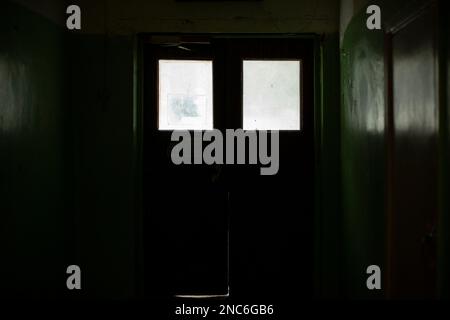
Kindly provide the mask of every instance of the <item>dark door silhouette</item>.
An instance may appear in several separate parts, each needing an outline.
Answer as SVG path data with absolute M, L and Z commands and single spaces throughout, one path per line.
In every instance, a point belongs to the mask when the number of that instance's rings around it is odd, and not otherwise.
M 436 6 L 432 5 L 420 10 L 406 24 L 402 23 L 400 28 L 394 30 L 391 36 L 392 83 L 392 100 L 390 118 L 391 123 L 390 150 L 390 188 L 388 196 L 389 202 L 389 264 L 390 268 L 389 277 L 390 296 L 396 298 L 430 298 L 435 296 L 437 268 L 436 255 L 436 242 L 438 199 L 438 101 L 436 69 L 437 64 L 436 29 Z
M 235 297 L 246 296 L 270 298 L 281 298 L 289 294 L 312 296 L 312 272 L 314 176 L 313 41 L 301 39 L 237 38 L 214 36 L 200 44 L 193 42 L 169 46 L 146 44 L 144 51 L 145 70 L 144 83 L 144 184 L 145 290 L 147 295 L 155 297 L 179 295 L 228 295 Z M 243 61 L 300 61 L 300 130 L 279 131 L 279 169 L 276 175 L 260 175 L 261 165 L 173 165 L 170 155 L 175 142 L 171 142 L 171 132 L 158 130 L 158 61 L 163 59 L 192 60 L 213 60 L 214 128 L 221 130 L 243 128 Z

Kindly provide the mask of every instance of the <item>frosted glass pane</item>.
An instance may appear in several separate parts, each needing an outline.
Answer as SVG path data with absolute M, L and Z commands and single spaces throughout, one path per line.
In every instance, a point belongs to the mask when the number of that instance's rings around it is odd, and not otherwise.
M 246 130 L 300 130 L 300 61 L 251 61 L 245 60 L 243 63 L 243 128 Z
M 212 77 L 212 61 L 186 60 L 159 60 L 159 130 L 208 130 L 213 129 L 213 100 Z

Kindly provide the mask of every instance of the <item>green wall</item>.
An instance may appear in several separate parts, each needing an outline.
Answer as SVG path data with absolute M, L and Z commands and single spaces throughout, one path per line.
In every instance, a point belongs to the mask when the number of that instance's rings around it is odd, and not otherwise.
M 369 298 L 382 296 L 384 291 L 368 291 L 366 285 L 366 268 L 373 264 L 378 265 L 385 271 L 385 259 L 384 255 L 385 237 L 385 147 L 384 58 L 384 37 L 382 31 L 369 31 L 366 27 L 366 16 L 364 12 L 353 18 L 345 33 L 341 53 L 342 104 L 341 119 L 341 129 L 342 197 L 342 223 L 344 238 L 343 250 L 344 254 L 343 264 L 344 268 L 345 293 L 349 297 Z
M 73 251 L 71 239 L 71 210 L 69 194 L 70 186 L 66 172 L 70 162 L 70 149 L 65 141 L 67 120 L 65 112 L 67 108 L 65 78 L 65 44 L 62 28 L 16 5 L 6 1 L 0 1 L 0 214 L 0 253 L 1 295 L 16 296 L 35 296 L 42 297 L 59 295 L 65 286 L 65 270 L 72 258 L 69 253 Z
M 0 266 L 1 279 L 0 290 L 8 296 L 57 297 L 77 298 L 82 297 L 125 298 L 135 295 L 136 244 L 136 212 L 138 204 L 134 199 L 136 192 L 134 129 L 136 119 L 133 118 L 133 37 L 109 37 L 105 35 L 83 35 L 69 32 L 64 28 L 16 4 L 2 1 L 0 5 L 0 110 L 0 248 L 2 254 Z M 82 272 L 82 292 L 69 292 L 66 287 L 66 268 L 73 264 L 80 265 Z

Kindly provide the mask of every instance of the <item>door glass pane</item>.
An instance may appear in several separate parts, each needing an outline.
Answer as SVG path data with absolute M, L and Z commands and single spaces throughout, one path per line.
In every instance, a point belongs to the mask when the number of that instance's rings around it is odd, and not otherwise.
M 243 60 L 243 126 L 244 130 L 300 130 L 300 61 L 271 61 Z
M 159 60 L 159 130 L 209 130 L 213 128 L 213 99 L 212 76 L 212 61 L 188 60 Z

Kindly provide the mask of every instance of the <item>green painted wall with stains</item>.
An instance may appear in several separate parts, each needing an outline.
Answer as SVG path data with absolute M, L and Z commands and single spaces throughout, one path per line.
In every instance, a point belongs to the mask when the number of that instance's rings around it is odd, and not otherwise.
M 349 297 L 380 297 L 383 293 L 378 291 L 368 292 L 366 285 L 366 268 L 373 264 L 379 265 L 383 271 L 385 264 L 384 254 L 385 238 L 385 218 L 383 214 L 385 207 L 384 195 L 385 185 L 384 175 L 385 169 L 385 147 L 384 60 L 384 36 L 382 31 L 369 32 L 365 26 L 366 20 L 366 12 L 361 12 L 352 19 L 346 30 L 342 45 L 341 56 L 342 101 L 341 120 L 341 136 L 342 194 L 343 261 L 345 292 Z
M 71 240 L 72 226 L 71 204 L 68 168 L 71 164 L 71 149 L 67 142 L 67 88 L 65 84 L 65 43 L 63 30 L 47 20 L 7 1 L 0 1 L 0 188 L 0 250 L 1 254 L 0 273 L 2 277 L 0 295 L 16 296 L 54 296 L 60 294 L 65 285 L 65 267 L 70 258 L 68 254 L 73 247 Z
M 2 293 L 9 296 L 54 297 L 80 297 L 126 298 L 134 295 L 135 277 L 135 214 L 133 161 L 134 157 L 133 126 L 133 37 L 110 37 L 68 34 L 62 26 L 15 3 L 2 1 L 0 5 L 0 158 L 0 211 L 2 215 L 0 238 L 2 285 Z M 82 295 L 66 290 L 66 267 L 72 264 L 81 265 L 83 285 Z

